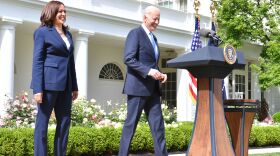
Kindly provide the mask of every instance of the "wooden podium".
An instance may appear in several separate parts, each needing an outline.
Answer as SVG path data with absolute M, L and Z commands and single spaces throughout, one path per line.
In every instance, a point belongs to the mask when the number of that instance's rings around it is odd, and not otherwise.
M 182 69 L 186 69 L 194 75 L 197 79 L 198 84 L 197 105 L 195 120 L 192 136 L 187 152 L 187 156 L 235 156 L 235 154 L 230 141 L 229 136 L 227 133 L 226 124 L 222 99 L 222 82 L 223 78 L 227 76 L 233 69 L 241 69 L 245 67 L 245 61 L 242 53 L 237 51 L 237 61 L 233 64 L 227 64 L 224 59 L 223 49 L 217 47 L 211 46 L 207 46 L 190 53 L 185 54 L 168 61 L 167 63 L 168 67 L 173 67 Z
M 260 102 L 258 100 L 248 99 L 233 99 L 229 100 L 225 100 L 224 103 L 225 109 L 224 107 L 226 118 L 231 136 L 232 143 L 236 156 L 248 156 L 249 137 L 253 121 L 254 118 L 258 109 L 259 105 Z

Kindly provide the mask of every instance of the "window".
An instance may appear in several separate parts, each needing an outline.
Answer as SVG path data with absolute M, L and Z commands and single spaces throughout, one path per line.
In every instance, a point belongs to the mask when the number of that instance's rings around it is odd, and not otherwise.
M 229 83 L 228 87 L 229 91 L 229 99 L 245 99 L 246 97 L 246 79 L 244 71 L 240 71 L 234 70 L 233 72 L 229 74 L 228 79 L 229 77 Z
M 184 12 L 187 12 L 187 0 L 180 0 L 180 10 Z
M 245 99 L 245 75 L 237 75 L 236 73 L 235 78 L 235 98 L 238 99 Z
M 248 62 L 248 99 L 251 99 L 252 97 L 252 88 L 251 84 L 252 80 L 251 73 L 252 75 L 251 66 L 251 62 Z
M 167 82 L 162 85 L 162 100 L 167 102 L 168 107 L 172 109 L 172 108 L 176 107 L 176 72 L 172 72 L 174 73 L 167 73 L 167 78 L 168 76 Z
M 116 64 L 112 63 L 107 63 L 109 64 L 104 65 L 99 74 L 99 78 L 102 79 L 120 80 L 123 80 L 123 76 L 122 72 L 118 66 Z
M 173 0 L 158 0 L 158 5 L 164 7 L 169 8 L 173 8 Z
M 161 65 L 162 68 L 168 68 L 167 65 L 167 61 L 171 60 L 172 59 L 174 58 L 162 58 Z
M 168 8 L 182 11 L 186 12 L 187 10 L 187 0 L 157 0 L 157 4 L 160 6 Z

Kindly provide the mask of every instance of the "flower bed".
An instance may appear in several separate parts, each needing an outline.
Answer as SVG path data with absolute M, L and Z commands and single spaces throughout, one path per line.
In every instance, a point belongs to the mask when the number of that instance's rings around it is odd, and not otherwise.
M 121 127 L 125 119 L 126 115 L 126 103 L 120 104 L 111 104 L 110 100 L 107 104 L 111 107 L 111 111 L 106 113 L 104 110 L 102 110 L 100 105 L 97 105 L 96 101 L 93 98 L 89 101 L 84 98 L 79 98 L 73 102 L 71 116 L 71 122 L 72 126 L 95 127 L 106 127 L 108 126 L 117 128 Z M 35 119 L 37 111 L 36 109 L 36 105 L 34 101 L 29 99 L 27 92 L 23 92 L 13 100 L 7 100 L 5 105 L 7 108 L 7 112 L 4 116 L 0 117 L 0 127 L 10 127 L 16 128 L 14 127 L 20 128 L 25 127 L 30 128 L 34 128 Z M 166 125 L 176 121 L 176 108 L 170 110 L 165 103 L 162 106 L 163 115 Z M 55 127 L 56 122 L 54 113 L 52 113 L 50 120 L 50 127 Z M 140 122 L 147 122 L 146 118 L 144 113 L 141 114 Z

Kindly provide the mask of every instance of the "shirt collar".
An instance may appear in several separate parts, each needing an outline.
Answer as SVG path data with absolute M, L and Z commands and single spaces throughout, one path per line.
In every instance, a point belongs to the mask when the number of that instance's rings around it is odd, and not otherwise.
M 147 36 L 149 36 L 150 32 L 151 33 L 148 29 L 144 24 L 143 22 L 141 25 L 145 32 L 146 32 Z

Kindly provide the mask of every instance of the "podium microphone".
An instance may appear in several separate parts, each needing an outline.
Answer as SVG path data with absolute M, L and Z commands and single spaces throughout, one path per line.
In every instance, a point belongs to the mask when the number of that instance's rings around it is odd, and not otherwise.
M 215 31 L 207 29 L 202 28 L 201 30 L 200 28 L 200 35 L 207 38 L 210 38 L 211 42 L 216 46 L 219 46 L 222 42 L 222 41 L 218 35 L 217 35 Z
M 212 30 L 204 29 L 205 28 L 201 29 L 200 30 L 200 35 L 204 37 L 208 38 L 212 37 L 216 35 L 216 32 Z

